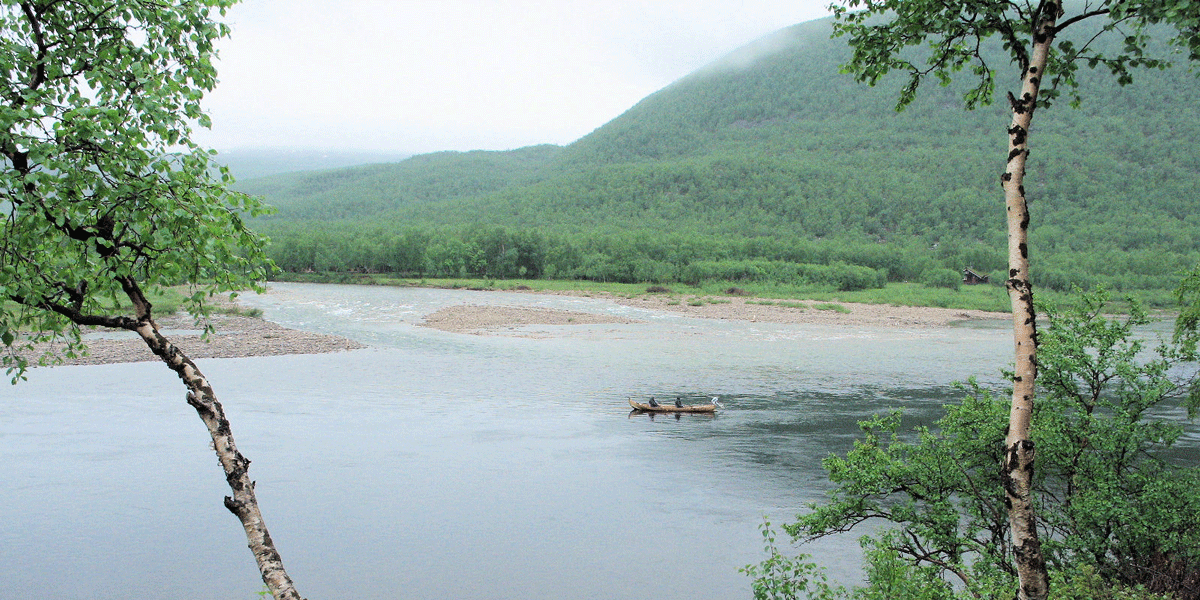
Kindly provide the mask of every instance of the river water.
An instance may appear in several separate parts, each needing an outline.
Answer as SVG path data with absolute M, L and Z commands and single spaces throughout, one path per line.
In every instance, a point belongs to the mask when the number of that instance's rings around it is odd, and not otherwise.
M 335 354 L 198 361 L 227 408 L 240 448 L 249 459 L 267 524 L 301 592 L 312 599 L 750 599 L 749 580 L 736 569 L 763 557 L 759 524 L 787 520 L 828 489 L 820 459 L 850 447 L 860 418 L 895 407 L 906 408 L 914 422 L 931 422 L 956 395 L 950 384 L 973 375 L 995 386 L 1012 350 L 1006 322 L 990 322 L 940 329 L 836 327 L 708 320 L 616 305 L 599 299 L 458 290 L 279 284 L 267 295 L 243 299 L 283 325 L 353 337 L 370 348 Z M 220 502 L 227 490 L 204 431 L 175 376 L 160 363 L 33 369 L 27 382 L 0 388 L 0 455 L 6 471 L 0 527 L 0 598 L 158 598 L 253 599 L 262 588 L 240 527 Z M 449 333 L 416 326 L 423 314 L 453 304 L 531 305 L 632 317 L 642 323 L 521 327 L 490 336 Z M 625 398 L 676 398 L 697 402 L 716 394 L 727 408 L 716 415 L 631 416 Z M 842 537 L 808 548 L 842 580 L 854 581 L 859 566 L 857 541 Z

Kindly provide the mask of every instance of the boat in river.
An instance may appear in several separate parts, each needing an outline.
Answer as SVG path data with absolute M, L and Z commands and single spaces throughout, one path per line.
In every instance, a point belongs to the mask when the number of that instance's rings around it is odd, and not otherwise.
M 717 404 L 693 405 L 677 406 L 673 404 L 661 404 L 657 406 L 652 406 L 649 404 L 637 402 L 631 399 L 628 399 L 629 404 L 634 410 L 644 412 L 673 413 L 711 413 L 715 412 L 717 408 Z

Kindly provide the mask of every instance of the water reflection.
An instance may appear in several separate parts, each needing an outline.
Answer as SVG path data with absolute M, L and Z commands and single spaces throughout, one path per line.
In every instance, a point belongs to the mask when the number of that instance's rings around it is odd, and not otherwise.
M 642 417 L 647 418 L 652 421 L 661 418 L 672 418 L 678 421 L 682 420 L 685 416 L 689 418 L 706 419 L 715 419 L 717 414 L 709 412 L 694 412 L 688 413 L 680 412 L 658 413 L 650 411 L 644 411 L 636 409 L 632 409 L 629 413 L 629 418 Z

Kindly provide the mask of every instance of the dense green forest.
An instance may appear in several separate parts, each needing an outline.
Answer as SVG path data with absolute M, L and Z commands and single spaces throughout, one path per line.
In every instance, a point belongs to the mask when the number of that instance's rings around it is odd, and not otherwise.
M 239 189 L 263 196 L 280 211 L 254 225 L 274 239 L 270 254 L 285 271 L 387 272 L 421 277 L 570 278 L 630 282 L 696 282 L 713 279 L 818 283 L 849 291 L 900 280 L 953 286 L 949 272 L 971 267 L 1001 281 L 1006 261 L 1003 205 L 998 177 L 1005 167 L 1007 106 L 965 111 L 955 87 L 924 90 L 905 112 L 893 111 L 898 81 L 865 88 L 837 71 L 849 54 L 843 41 L 829 38 L 828 19 L 785 28 L 651 95 L 621 116 L 567 147 L 537 146 L 506 152 L 435 153 L 390 164 L 275 176 L 240 182 Z M 1170 289 L 1182 271 L 1200 264 L 1200 97 L 1196 75 L 1178 68 L 1136 73 L 1134 85 L 1121 87 L 1106 73 L 1081 72 L 1083 105 L 1073 110 L 1064 99 L 1038 116 L 1027 190 L 1033 209 L 1034 283 L 1053 289 L 1102 284 L 1119 291 Z M 1004 77 L 1008 63 L 996 58 L 998 72 Z

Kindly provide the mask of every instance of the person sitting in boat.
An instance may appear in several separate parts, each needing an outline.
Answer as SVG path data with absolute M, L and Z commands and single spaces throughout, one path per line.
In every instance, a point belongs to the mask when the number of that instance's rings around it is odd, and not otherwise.
M 682 409 L 683 405 L 680 397 L 677 397 L 675 401 L 675 406 Z
M 654 407 L 659 407 L 659 405 L 656 401 L 654 397 L 649 398 L 649 406 Z

